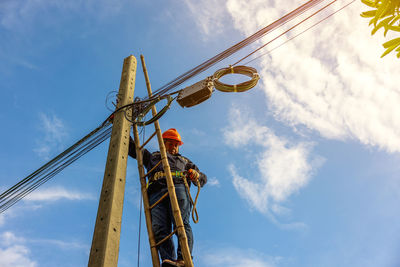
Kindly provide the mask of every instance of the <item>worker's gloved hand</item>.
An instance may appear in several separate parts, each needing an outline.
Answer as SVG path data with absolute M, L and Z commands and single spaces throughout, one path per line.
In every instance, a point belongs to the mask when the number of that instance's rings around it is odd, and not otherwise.
M 197 171 L 193 169 L 189 169 L 187 173 L 187 176 L 192 180 L 190 181 L 196 182 L 199 178 L 200 175 L 198 171 L 197 173 Z

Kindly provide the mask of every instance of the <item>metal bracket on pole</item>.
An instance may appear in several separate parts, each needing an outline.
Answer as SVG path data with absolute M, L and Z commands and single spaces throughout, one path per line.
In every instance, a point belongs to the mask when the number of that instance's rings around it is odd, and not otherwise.
M 101 194 L 99 204 L 88 266 L 91 267 L 117 267 L 118 259 L 120 236 L 124 196 L 126 173 L 127 160 L 129 145 L 130 128 L 133 124 L 125 118 L 123 110 L 114 115 L 112 132 L 109 147 Z M 116 108 L 133 103 L 133 100 L 137 62 L 135 57 L 131 55 L 124 60 L 119 91 L 119 100 Z

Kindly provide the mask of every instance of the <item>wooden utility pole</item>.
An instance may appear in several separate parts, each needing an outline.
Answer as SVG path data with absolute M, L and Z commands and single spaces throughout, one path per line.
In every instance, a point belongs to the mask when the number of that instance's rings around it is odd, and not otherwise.
M 129 145 L 130 129 L 133 124 L 126 119 L 123 111 L 114 114 L 112 132 L 109 147 L 101 194 L 100 198 L 93 238 L 88 265 L 90 267 L 117 267 L 118 260 L 120 236 L 124 196 L 126 173 L 127 160 Z M 131 55 L 124 60 L 118 96 L 118 103 L 116 109 L 122 106 L 133 103 L 136 70 L 137 66 L 137 62 L 135 57 Z

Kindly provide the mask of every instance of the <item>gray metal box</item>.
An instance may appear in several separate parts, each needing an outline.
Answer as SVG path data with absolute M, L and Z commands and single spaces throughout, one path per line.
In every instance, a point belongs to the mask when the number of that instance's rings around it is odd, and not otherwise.
M 206 79 L 198 82 L 192 85 L 185 88 L 180 92 L 178 96 L 177 101 L 182 107 L 191 107 L 201 103 L 211 97 L 211 96 L 213 89 L 213 83 L 211 79 L 210 78 L 206 78 Z

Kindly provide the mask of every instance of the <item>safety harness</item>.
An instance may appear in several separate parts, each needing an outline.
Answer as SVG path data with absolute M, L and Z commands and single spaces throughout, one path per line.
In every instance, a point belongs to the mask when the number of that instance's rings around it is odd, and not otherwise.
M 186 189 L 188 193 L 190 201 L 193 206 L 192 213 L 192 218 L 194 223 L 198 223 L 199 219 L 198 213 L 196 207 L 201 187 L 198 179 L 195 183 L 198 189 L 197 192 L 194 203 L 190 192 L 190 188 L 187 181 L 187 172 L 177 171 L 175 171 L 171 173 L 174 178 L 182 178 L 183 181 Z M 146 186 L 147 190 L 148 188 L 151 184 L 159 179 L 163 178 L 167 177 L 166 176 L 165 172 L 161 171 L 159 171 L 154 174 L 148 181 Z
M 165 178 L 166 176 L 166 175 L 164 171 L 160 171 L 158 172 L 157 172 L 148 180 L 147 184 L 147 188 L 154 182 L 162 178 Z M 175 178 L 180 178 L 185 177 L 185 176 L 184 172 L 180 171 L 175 171 L 170 173 Z

